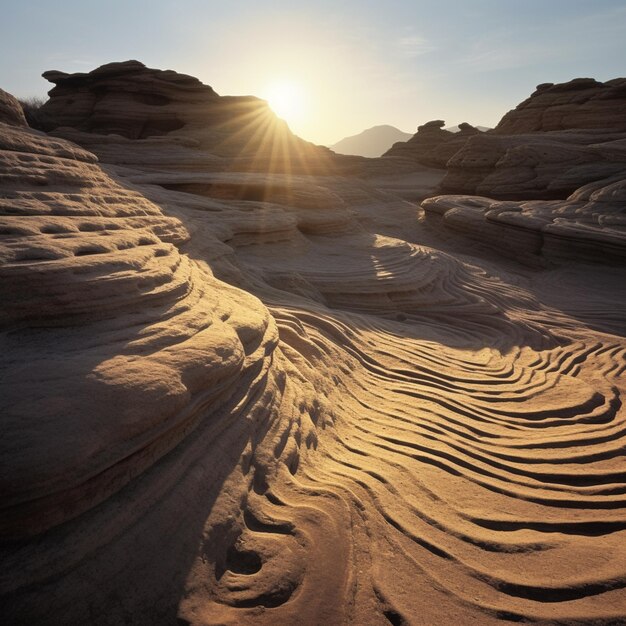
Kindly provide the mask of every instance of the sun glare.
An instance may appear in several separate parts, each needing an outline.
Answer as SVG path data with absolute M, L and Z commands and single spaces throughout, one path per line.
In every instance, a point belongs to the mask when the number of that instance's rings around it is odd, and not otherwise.
M 287 81 L 283 81 L 269 85 L 265 93 L 265 97 L 274 113 L 279 117 L 290 123 L 298 122 L 303 118 L 305 110 L 305 100 L 302 87 L 298 83 Z

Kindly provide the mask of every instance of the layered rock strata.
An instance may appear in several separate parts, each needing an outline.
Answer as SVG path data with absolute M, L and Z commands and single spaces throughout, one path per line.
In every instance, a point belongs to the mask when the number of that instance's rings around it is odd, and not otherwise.
M 560 84 L 546 83 L 540 84 L 531 96 L 505 115 L 494 130 L 495 134 L 507 135 L 578 129 L 608 129 L 626 131 L 626 78 L 617 78 L 603 83 L 590 78 L 579 78 Z
M 42 129 L 92 147 L 116 152 L 115 161 L 125 159 L 130 165 L 135 159 L 142 165 L 152 163 L 157 167 L 176 168 L 176 163 L 196 160 L 198 167 L 203 160 L 212 171 L 222 170 L 354 175 L 366 177 L 400 171 L 411 172 L 421 168 L 419 164 L 400 159 L 391 159 L 385 162 L 353 156 L 336 155 L 327 148 L 306 142 L 292 133 L 285 122 L 276 117 L 264 100 L 250 96 L 220 96 L 209 86 L 192 77 L 172 71 L 148 68 L 138 61 L 127 61 L 104 65 L 88 73 L 45 72 L 44 77 L 56 86 L 49 92 L 49 99 L 37 113 Z
M 578 79 L 560 85 L 542 84 L 532 96 L 506 115 L 493 131 L 470 138 L 447 163 L 448 170 L 439 190 L 454 194 L 424 201 L 423 206 L 430 221 L 488 244 L 527 263 L 540 264 L 557 260 L 570 259 L 619 264 L 624 262 L 626 204 L 623 192 L 626 179 L 626 78 L 601 83 L 589 79 Z
M 208 406 L 216 410 L 233 396 L 238 382 L 252 366 L 249 357 L 260 342 L 272 342 L 273 325 L 264 308 L 251 296 L 219 288 L 209 269 L 198 265 L 177 250 L 190 236 L 179 220 L 163 215 L 159 207 L 102 171 L 93 155 L 69 143 L 5 125 L 1 134 L 0 269 L 1 324 L 5 332 L 2 385 L 3 419 L 2 457 L 4 462 L 2 536 L 15 537 L 36 534 L 76 516 L 103 501 L 169 451 L 195 427 Z M 232 314 L 234 306 L 245 306 L 245 316 Z
M 470 138 L 447 163 L 448 172 L 441 185 L 441 190 L 448 193 L 474 194 L 503 199 L 519 200 L 530 199 L 564 199 L 582 185 L 626 173 L 626 79 L 620 78 L 602 83 L 590 79 L 576 79 L 567 83 L 539 85 L 536 91 L 516 108 L 505 115 L 493 131 Z

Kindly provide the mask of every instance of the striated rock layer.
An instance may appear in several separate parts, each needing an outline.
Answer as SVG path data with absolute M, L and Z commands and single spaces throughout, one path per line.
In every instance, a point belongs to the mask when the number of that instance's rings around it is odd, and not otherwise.
M 430 222 L 439 227 L 443 226 L 477 240 L 531 265 L 542 264 L 565 258 L 623 264 L 626 250 L 626 198 L 624 194 L 626 179 L 626 79 L 616 79 L 603 84 L 589 79 L 577 79 L 568 83 L 540 85 L 532 96 L 506 115 L 493 131 L 472 137 L 447 161 L 447 171 L 438 191 L 452 194 L 426 200 L 422 205 Z
M 44 72 L 44 77 L 56 86 L 49 92 L 50 98 L 37 113 L 43 130 L 71 138 L 90 145 L 94 142 L 106 145 L 117 152 L 114 160 L 128 163 L 151 164 L 155 167 L 178 168 L 177 163 L 194 160 L 197 166 L 214 170 L 223 170 L 318 174 L 343 174 L 369 177 L 373 175 L 422 170 L 419 164 L 397 159 L 380 162 L 354 156 L 337 155 L 327 148 L 309 143 L 292 134 L 285 122 L 275 116 L 265 101 L 252 96 L 220 96 L 209 86 L 192 77 L 172 71 L 148 68 L 138 61 L 126 61 L 107 64 L 87 73 Z M 75 133 L 86 135 L 81 140 Z
M 626 177 L 626 78 L 619 78 L 602 84 L 592 79 L 576 79 L 567 83 L 539 85 L 533 94 L 513 110 L 507 113 L 493 131 L 472 137 L 449 159 L 446 165 L 448 172 L 441 185 L 441 190 L 447 193 L 482 195 L 506 200 L 541 199 L 564 199 L 582 185 L 599 181 L 619 174 Z
M 503 259 L 488 249 L 429 227 L 418 208 L 393 192 L 399 181 L 363 180 L 313 168 L 310 173 L 274 170 L 260 151 L 257 171 L 241 171 L 183 129 L 139 140 L 60 127 L 54 132 L 78 142 L 3 123 L 0 127 L 0 243 L 2 448 L 2 622 L 14 624 L 421 624 L 529 622 L 544 624 L 614 624 L 626 621 L 626 479 L 623 394 L 626 364 L 624 268 L 572 262 L 537 270 Z M 542 204 L 491 206 L 489 199 L 457 201 L 494 221 L 536 220 L 538 233 L 567 227 Z M 590 204 L 621 199 L 621 186 L 579 192 L 579 210 L 553 204 L 576 228 L 603 229 L 608 251 L 610 224 L 600 220 Z M 448 216 L 453 200 L 436 199 L 427 214 Z
M 545 265 L 561 259 L 622 265 L 626 264 L 626 178 L 618 176 L 608 180 L 582 186 L 565 201 L 528 201 L 524 202 L 498 201 L 484 197 L 456 195 L 439 196 L 427 199 L 422 204 L 428 220 L 438 228 L 442 226 L 450 228 L 463 235 L 483 242 L 520 261 L 532 265 Z
M 105 499 L 170 450 L 194 428 L 206 406 L 218 407 L 232 395 L 236 381 L 248 371 L 247 356 L 265 335 L 271 337 L 273 326 L 263 306 L 251 296 L 226 290 L 219 294 L 209 270 L 192 263 L 176 248 L 190 237 L 178 219 L 164 216 L 157 205 L 112 179 L 95 162 L 95 156 L 65 142 L 53 141 L 28 131 L 3 128 L 1 161 L 3 193 L 0 202 L 1 243 L 0 296 L 5 304 L 0 321 L 5 330 L 2 458 L 11 470 L 3 475 L 3 513 L 0 531 L 6 538 L 35 534 L 74 517 Z M 230 313 L 235 305 L 245 308 L 245 316 Z
M 515 134 L 544 131 L 555 131 L 577 129 L 609 129 L 626 131 L 626 78 L 618 78 L 602 83 L 590 78 L 578 78 L 565 83 L 556 84 L 546 83 L 537 86 L 536 90 L 531 96 L 505 115 L 495 129 L 495 134 Z

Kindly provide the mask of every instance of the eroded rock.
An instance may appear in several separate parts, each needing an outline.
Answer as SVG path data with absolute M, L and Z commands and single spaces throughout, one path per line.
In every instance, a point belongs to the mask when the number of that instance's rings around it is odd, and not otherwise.
M 501 199 L 565 199 L 581 185 L 604 179 L 626 170 L 626 79 L 621 78 L 603 83 L 590 79 L 578 79 L 565 83 L 540 85 L 532 96 L 505 115 L 494 131 L 469 138 L 447 162 L 448 172 L 441 185 L 441 191 L 456 194 L 475 194 Z
M 17 126 L 26 126 L 27 124 L 23 109 L 16 98 L 4 90 L 0 89 L 0 123 Z
M 382 156 L 387 157 L 399 157 L 416 161 L 429 167 L 440 168 L 445 168 L 448 161 L 466 142 L 468 138 L 481 133 L 478 129 L 465 122 L 459 124 L 459 132 L 455 133 L 444 129 L 445 124 L 444 120 L 434 120 L 418 127 L 417 132 L 412 138 L 405 142 L 397 142 Z

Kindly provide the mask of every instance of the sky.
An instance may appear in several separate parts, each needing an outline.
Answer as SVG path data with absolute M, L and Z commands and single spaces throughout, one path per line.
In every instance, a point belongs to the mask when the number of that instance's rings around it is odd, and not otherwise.
M 449 126 L 463 121 L 493 127 L 506 112 L 530 95 L 538 83 L 563 82 L 579 76 L 605 80 L 626 75 L 626 0 L 292 0 L 288 1 L 238 0 L 97 0 L 0 0 L 0 87 L 18 97 L 43 96 L 53 86 L 40 76 L 46 70 L 85 72 L 109 62 L 136 59 L 150 67 L 173 70 L 198 77 L 221 95 L 252 95 L 272 99 L 294 132 L 312 142 L 328 145 L 378 124 L 391 124 L 408 133 L 431 119 L 444 119 Z

